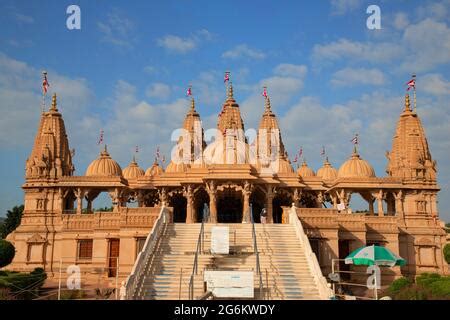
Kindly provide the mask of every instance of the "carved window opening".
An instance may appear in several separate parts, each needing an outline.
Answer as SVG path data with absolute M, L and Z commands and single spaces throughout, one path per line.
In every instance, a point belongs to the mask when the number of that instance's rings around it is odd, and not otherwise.
M 78 259 L 83 260 L 87 260 L 92 259 L 93 245 L 93 240 L 91 239 L 84 239 L 82 240 L 78 240 L 78 253 L 77 255 Z

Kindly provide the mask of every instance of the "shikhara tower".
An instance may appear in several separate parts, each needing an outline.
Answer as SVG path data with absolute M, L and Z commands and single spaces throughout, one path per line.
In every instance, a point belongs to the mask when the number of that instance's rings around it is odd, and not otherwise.
M 378 177 L 367 159 L 370 155 L 361 155 L 356 151 L 336 170 L 327 157 L 317 174 L 305 162 L 295 171 L 290 162 L 283 143 L 282 132 L 268 96 L 261 104 L 262 113 L 255 145 L 244 135 L 244 124 L 231 82 L 217 121 L 218 137 L 211 144 L 206 143 L 199 113 L 196 110 L 194 98 L 189 104 L 176 150 L 178 161 L 172 159 L 165 170 L 156 160 L 147 159 L 148 169 L 144 171 L 134 159 L 123 170 L 105 148 L 88 167 L 84 175 L 75 176 L 71 153 L 62 115 L 58 110 L 55 94 L 52 99 L 51 108 L 42 114 L 32 151 L 26 163 L 24 190 L 24 212 L 21 225 L 7 238 L 15 244 L 17 251 L 14 261 L 8 268 L 15 270 L 31 270 L 36 267 L 42 267 L 54 278 L 60 258 L 80 265 L 87 278 L 92 268 L 106 268 L 105 278 L 115 276 L 119 266 L 119 277 L 123 279 L 129 274 L 134 262 L 159 214 L 161 206 L 169 206 L 174 222 L 191 224 L 200 221 L 205 203 L 210 209 L 209 223 L 236 223 L 249 222 L 250 203 L 257 222 L 262 208 L 267 208 L 269 223 L 286 223 L 289 208 L 294 205 L 324 274 L 331 272 L 331 259 L 345 256 L 351 251 L 363 245 L 372 244 L 384 245 L 407 260 L 407 265 L 393 274 L 415 275 L 421 272 L 446 272 L 447 267 L 442 252 L 446 235 L 437 210 L 437 196 L 439 189 L 436 180 L 437 168 L 430 152 L 424 130 L 417 113 L 411 110 L 408 94 L 393 137 L 392 150 L 388 153 L 387 176 Z M 367 212 L 353 213 L 350 206 L 351 196 L 358 193 L 367 201 Z M 96 202 L 102 193 L 111 198 L 111 212 L 98 211 Z M 261 156 L 263 151 L 270 156 L 271 162 Z

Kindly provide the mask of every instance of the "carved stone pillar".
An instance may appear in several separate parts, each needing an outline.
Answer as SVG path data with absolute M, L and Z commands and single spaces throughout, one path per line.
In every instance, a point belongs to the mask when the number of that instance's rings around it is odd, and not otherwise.
M 186 223 L 195 223 L 195 219 L 194 214 L 195 213 L 194 206 L 194 194 L 193 187 L 192 185 L 188 185 L 188 186 L 184 188 L 184 196 L 186 197 L 187 201 L 186 219 Z
M 369 213 L 370 215 L 374 215 L 374 202 L 373 198 L 368 202 L 369 206 Z
M 384 195 L 383 190 L 380 189 L 379 191 L 372 194 L 373 196 L 377 201 L 377 206 L 378 216 L 384 216 L 383 201 Z
M 300 207 L 300 203 L 302 192 L 302 190 L 298 188 L 295 188 L 293 192 L 293 199 L 295 207 Z
M 403 191 L 401 190 L 398 191 L 393 193 L 395 200 L 395 208 L 396 214 L 397 214 L 402 218 L 404 217 L 403 200 Z
M 217 189 L 216 185 L 214 181 L 210 181 L 210 182 L 206 184 L 207 191 L 210 199 L 209 207 L 210 211 L 210 215 L 209 220 L 212 223 L 217 223 Z
M 159 192 L 160 204 L 162 206 L 168 206 L 169 203 L 168 202 L 167 189 L 164 187 L 163 186 Z
M 316 207 L 319 208 L 323 208 L 323 204 L 324 198 L 323 193 L 324 192 L 320 191 L 318 192 L 317 192 L 315 200 L 316 202 Z
M 78 189 L 74 190 L 74 193 L 77 199 L 77 207 L 76 212 L 77 214 L 81 214 L 82 213 L 82 209 L 84 194 L 84 190 L 81 188 L 76 188 Z
M 334 194 L 330 194 L 330 196 L 332 200 L 333 205 L 333 209 L 337 209 L 338 201 L 338 197 Z
M 136 192 L 136 196 L 138 203 L 138 207 L 144 207 L 144 194 L 142 190 L 140 190 Z
M 272 186 L 269 185 L 267 188 L 266 197 L 266 201 L 267 219 L 267 223 L 273 223 L 273 201 L 274 195 Z
M 119 188 L 115 188 L 114 191 L 109 192 L 109 196 L 111 197 L 113 208 L 113 212 L 117 212 L 121 202 L 121 190 L 120 192 Z
M 252 185 L 247 181 L 246 180 L 242 191 L 243 195 L 243 209 L 242 222 L 245 223 L 249 223 L 251 222 L 250 211 L 250 197 L 252 190 Z

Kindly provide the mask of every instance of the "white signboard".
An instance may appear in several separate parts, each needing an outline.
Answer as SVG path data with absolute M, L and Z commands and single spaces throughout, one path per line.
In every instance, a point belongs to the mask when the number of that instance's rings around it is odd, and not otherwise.
M 215 226 L 211 228 L 211 253 L 214 254 L 229 254 L 229 227 L 227 226 Z
M 344 203 L 340 203 L 337 205 L 337 209 L 340 211 L 345 210 L 345 204 Z
M 253 271 L 204 271 L 204 280 L 207 284 L 207 290 L 212 292 L 216 298 L 254 298 L 254 286 Z

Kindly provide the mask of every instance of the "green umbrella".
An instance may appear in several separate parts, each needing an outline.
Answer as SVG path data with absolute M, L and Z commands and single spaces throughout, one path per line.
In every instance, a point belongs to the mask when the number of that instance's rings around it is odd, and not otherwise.
M 354 251 L 348 256 L 345 259 L 345 264 L 366 265 L 372 265 L 387 266 L 392 267 L 396 265 L 402 266 L 406 264 L 406 261 L 392 252 L 388 249 L 384 247 L 372 245 L 373 246 L 368 246 L 359 248 Z

